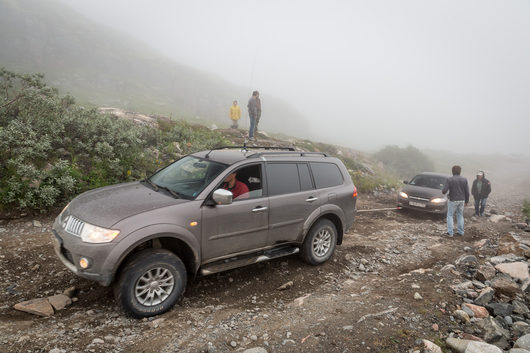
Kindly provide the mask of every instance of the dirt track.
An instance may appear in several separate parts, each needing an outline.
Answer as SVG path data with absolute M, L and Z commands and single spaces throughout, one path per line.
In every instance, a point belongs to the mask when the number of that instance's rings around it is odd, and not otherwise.
M 189 284 L 182 304 L 169 312 L 151 320 L 137 320 L 126 317 L 115 305 L 111 290 L 73 276 L 55 257 L 50 240 L 52 217 L 41 219 L 42 227 L 33 227 L 32 218 L 0 223 L 0 306 L 0 350 L 8 352 L 47 352 L 56 348 L 56 352 L 88 351 L 99 352 L 223 352 L 240 351 L 253 347 L 263 347 L 269 352 L 407 352 L 414 347 L 416 339 L 427 338 L 435 341 L 460 327 L 448 318 L 458 301 L 449 286 L 458 277 L 451 273 L 441 273 L 440 269 L 467 251 L 474 254 L 473 243 L 483 238 L 495 239 L 506 233 L 516 231 L 510 222 L 494 224 L 485 220 L 470 221 L 472 210 L 466 209 L 466 236 L 448 240 L 445 236 L 445 223 L 443 217 L 403 212 L 389 211 L 359 214 L 356 222 L 331 260 L 322 266 L 310 267 L 294 256 L 197 279 Z M 23 300 L 48 296 L 74 285 L 78 288 L 77 301 L 48 319 L 12 310 L 13 305 Z M 360 195 L 359 209 L 393 206 L 394 194 L 381 194 L 377 196 Z M 511 213 L 514 220 L 522 220 L 518 200 L 492 201 L 498 211 Z M 288 281 L 294 282 L 292 288 L 282 291 L 276 289 Z M 431 329 L 434 322 L 439 326 L 439 333 Z M 413 299 L 416 291 L 423 299 Z M 101 339 L 101 343 L 92 343 L 95 339 Z M 529 234 L 518 231 L 522 237 Z

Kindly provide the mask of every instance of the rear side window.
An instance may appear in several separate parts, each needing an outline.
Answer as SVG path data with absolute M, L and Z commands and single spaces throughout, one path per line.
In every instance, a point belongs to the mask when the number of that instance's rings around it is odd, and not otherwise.
M 311 169 L 315 180 L 316 188 L 324 188 L 336 186 L 343 184 L 343 177 L 338 166 L 332 163 L 310 163 Z
M 267 175 L 269 195 L 271 196 L 291 193 L 300 192 L 300 181 L 298 172 L 298 168 L 296 164 L 282 163 L 269 163 L 267 166 Z

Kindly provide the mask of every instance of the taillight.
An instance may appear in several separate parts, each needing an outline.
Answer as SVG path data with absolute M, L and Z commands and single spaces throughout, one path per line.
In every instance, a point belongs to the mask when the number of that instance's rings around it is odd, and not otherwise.
M 354 186 L 353 198 L 356 198 L 357 196 L 357 188 Z

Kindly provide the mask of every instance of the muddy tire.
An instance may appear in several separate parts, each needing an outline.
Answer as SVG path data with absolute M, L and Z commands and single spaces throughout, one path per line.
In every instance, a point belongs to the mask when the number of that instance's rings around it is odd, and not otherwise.
M 114 286 L 114 293 L 116 300 L 128 314 L 136 318 L 150 317 L 161 314 L 169 310 L 181 297 L 184 292 L 187 280 L 186 268 L 181 260 L 174 254 L 167 250 L 161 249 L 147 249 L 133 255 L 133 258 L 124 265 Z
M 332 255 L 335 249 L 337 241 L 337 231 L 335 226 L 329 219 L 321 219 L 312 226 L 307 235 L 301 248 L 300 255 L 304 261 L 312 265 L 318 265 L 328 260 Z

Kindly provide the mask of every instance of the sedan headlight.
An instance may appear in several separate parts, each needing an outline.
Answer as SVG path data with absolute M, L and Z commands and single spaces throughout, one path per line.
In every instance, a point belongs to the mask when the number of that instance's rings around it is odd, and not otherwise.
M 400 197 L 406 199 L 408 198 L 408 195 L 404 192 L 400 191 L 399 194 Z
M 89 243 L 106 243 L 112 241 L 115 237 L 119 235 L 120 231 L 118 230 L 112 230 L 103 228 L 86 223 L 83 227 L 81 234 L 80 234 L 82 241 Z
M 443 198 L 435 198 L 431 200 L 431 204 L 432 203 L 438 204 L 443 203 L 447 201 Z

